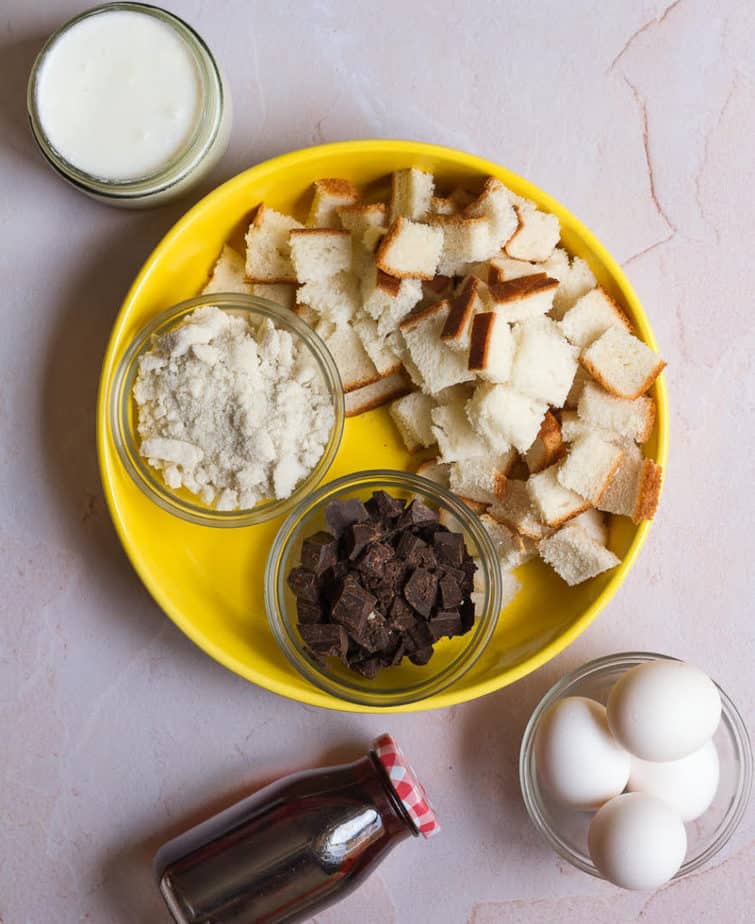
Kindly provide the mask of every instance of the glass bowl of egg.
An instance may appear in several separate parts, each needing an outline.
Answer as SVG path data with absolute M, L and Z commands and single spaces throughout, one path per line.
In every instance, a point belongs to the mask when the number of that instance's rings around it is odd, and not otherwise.
M 752 748 L 744 722 L 729 696 L 700 670 L 684 662 L 657 653 L 635 652 L 610 655 L 587 663 L 555 684 L 536 707 L 524 732 L 520 754 L 520 781 L 526 809 L 536 828 L 559 855 L 584 872 L 629 889 L 648 891 L 698 870 L 724 847 L 743 818 L 751 791 L 753 771 Z
M 156 505 L 190 523 L 215 527 L 245 527 L 284 515 L 321 481 L 336 456 L 342 437 L 345 416 L 343 391 L 337 367 L 324 342 L 296 314 L 264 299 L 241 293 L 212 293 L 188 299 L 151 318 L 134 336 L 116 368 L 111 393 L 108 424 L 121 462 L 137 486 Z

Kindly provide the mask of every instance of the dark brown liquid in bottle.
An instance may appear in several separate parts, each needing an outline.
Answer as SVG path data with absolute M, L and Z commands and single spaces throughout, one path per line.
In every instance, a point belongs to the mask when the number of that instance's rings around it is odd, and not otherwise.
M 166 844 L 156 856 L 155 871 L 164 897 L 176 921 L 183 924 L 276 924 L 301 920 L 353 890 L 400 839 L 418 833 L 395 796 L 381 766 L 371 755 L 352 764 L 307 772 L 284 778 Z

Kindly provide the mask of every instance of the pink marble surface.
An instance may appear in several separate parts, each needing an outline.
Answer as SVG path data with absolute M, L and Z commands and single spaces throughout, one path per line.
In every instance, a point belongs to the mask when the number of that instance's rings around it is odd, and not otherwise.
M 0 338 L 0 533 L 2 584 L 0 631 L 0 920 L 5 924 L 144 924 L 169 920 L 150 879 L 149 861 L 157 843 L 201 813 L 284 771 L 359 753 L 374 733 L 390 728 L 408 749 L 442 813 L 444 836 L 397 850 L 358 895 L 316 919 L 319 924 L 622 922 L 750 922 L 755 901 L 752 810 L 726 849 L 702 872 L 650 895 L 625 893 L 572 870 L 541 843 L 523 812 L 516 775 L 517 747 L 529 711 L 556 677 L 585 660 L 614 650 L 650 648 L 693 660 L 722 682 L 753 725 L 753 453 L 755 449 L 755 337 L 750 280 L 755 206 L 755 6 L 746 2 L 528 3 L 448 2 L 189 2 L 167 3 L 202 32 L 225 67 L 237 115 L 230 151 L 201 192 L 269 155 L 323 141 L 360 137 L 412 137 L 462 147 L 506 164 L 551 192 L 583 218 L 624 264 L 651 317 L 666 359 L 673 414 L 669 474 L 659 516 L 640 560 L 618 597 L 586 635 L 547 667 L 486 700 L 430 714 L 387 718 L 325 713 L 280 699 L 229 674 L 191 645 L 155 606 L 128 566 L 105 511 L 94 451 L 94 407 L 99 363 L 120 299 L 147 253 L 191 201 L 138 215 L 106 209 L 67 189 L 36 156 L 25 122 L 24 93 L 28 68 L 44 36 L 82 6 L 75 0 L 5 0 L 0 9 L 0 273 L 3 284 L 3 332 Z

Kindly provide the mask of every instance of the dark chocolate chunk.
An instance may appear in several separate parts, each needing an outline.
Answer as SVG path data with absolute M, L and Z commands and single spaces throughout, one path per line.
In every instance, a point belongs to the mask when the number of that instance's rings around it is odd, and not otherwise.
M 337 541 L 329 532 L 320 531 L 304 540 L 301 553 L 301 565 L 319 576 L 328 569 L 334 566 L 337 561 Z
M 342 535 L 342 541 L 344 552 L 350 561 L 355 561 L 364 550 L 371 544 L 379 540 L 383 532 L 374 523 L 355 523 L 345 528 Z
M 323 622 L 323 610 L 318 604 L 307 601 L 301 598 L 297 598 L 297 619 L 300 624 L 313 624 Z
M 425 666 L 430 660 L 434 652 L 432 646 L 428 646 L 417 650 L 408 656 L 412 663 L 419 666 Z
M 433 545 L 439 562 L 459 569 L 463 566 L 465 551 L 464 538 L 460 533 L 444 532 L 438 531 L 433 538 Z
M 421 526 L 436 523 L 438 518 L 436 512 L 415 498 L 404 511 L 398 521 L 399 527 L 403 528 L 411 526 Z
M 388 614 L 390 626 L 397 631 L 405 631 L 415 624 L 416 619 L 414 611 L 402 597 L 396 596 L 392 603 Z
M 436 569 L 438 564 L 436 553 L 432 547 L 428 545 L 425 545 L 417 550 L 416 559 L 416 566 L 432 571 Z
M 452 637 L 460 635 L 463 633 L 462 621 L 458 609 L 444 609 L 439 611 L 428 621 L 428 627 L 434 642 L 443 637 Z
M 377 601 L 374 596 L 364 589 L 353 574 L 348 574 L 342 581 L 340 591 L 334 603 L 331 614 L 332 620 L 345 626 L 350 635 L 352 635 L 352 629 L 358 628 L 361 624 L 373 610 Z
M 463 632 L 467 632 L 470 631 L 474 624 L 475 618 L 475 604 L 467 595 L 463 600 L 459 608 L 460 617 L 461 619 Z
M 376 678 L 381 666 L 381 659 L 376 656 L 372 656 L 364 660 L 350 662 L 349 665 L 353 670 L 370 680 Z
M 386 563 L 383 574 L 384 581 L 394 587 L 397 593 L 400 593 L 409 570 L 410 570 L 406 563 L 395 558 Z
M 322 599 L 331 604 L 335 602 L 340 591 L 342 581 L 348 573 L 348 564 L 344 561 L 337 561 L 333 566 L 323 573 L 320 579 L 321 595 Z
M 373 653 L 382 651 L 394 644 L 396 639 L 395 635 L 390 629 L 383 615 L 378 610 L 374 610 L 353 627 L 347 627 L 349 636 L 368 652 Z
M 408 655 L 431 646 L 434 640 L 427 624 L 423 621 L 417 621 L 412 627 L 408 629 L 404 641 Z
M 465 579 L 461 586 L 463 590 L 469 592 L 473 589 L 474 581 L 474 576 L 478 569 L 478 568 L 473 559 L 466 555 L 461 567 L 465 574 Z
M 438 583 L 437 577 L 425 569 L 417 568 L 412 573 L 404 587 L 403 596 L 413 609 L 425 617 L 429 616 L 436 599 Z
M 427 545 L 423 540 L 407 530 L 401 533 L 396 548 L 396 554 L 397 558 L 406 564 L 416 567 L 419 563 L 421 550 L 426 549 Z
M 371 499 L 367 501 L 365 505 L 373 519 L 379 520 L 383 522 L 390 521 L 398 518 L 404 512 L 404 501 L 393 497 L 383 490 L 379 490 L 374 492 Z
M 346 654 L 348 647 L 348 638 L 346 632 L 342 626 L 330 624 L 318 624 L 314 625 L 304 624 L 299 624 L 298 629 L 303 641 L 315 654 L 342 657 Z
M 346 528 L 352 524 L 369 520 L 369 514 L 363 503 L 357 499 L 350 499 L 346 500 L 337 500 L 330 503 L 326 509 L 325 518 L 328 529 L 334 537 L 340 537 Z
M 458 606 L 461 602 L 463 595 L 458 581 L 449 575 L 441 577 L 438 584 L 441 604 L 444 609 L 450 609 Z
M 446 564 L 440 564 L 439 569 L 440 576 L 450 577 L 455 580 L 461 587 L 467 578 L 466 572 L 461 568 L 455 568 Z
M 317 577 L 313 572 L 301 567 L 295 567 L 288 575 L 288 583 L 290 588 L 297 598 L 313 603 L 317 603 L 319 598 L 319 583 Z
M 356 566 L 358 570 L 368 577 L 383 579 L 386 564 L 394 558 L 394 550 L 390 545 L 383 543 L 375 542 L 366 549 L 357 562 Z

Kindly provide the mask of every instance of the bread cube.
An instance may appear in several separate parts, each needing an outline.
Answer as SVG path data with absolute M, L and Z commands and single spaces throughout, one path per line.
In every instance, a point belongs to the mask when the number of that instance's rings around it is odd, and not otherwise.
M 518 226 L 516 230 L 507 242 L 504 249 L 508 256 L 521 260 L 528 260 L 539 262 L 547 260 L 552 254 L 560 238 L 560 226 L 557 216 L 543 212 L 531 207 L 516 205 L 514 206 L 518 220 Z
M 579 257 L 573 257 L 569 267 L 556 276 L 559 280 L 559 286 L 555 294 L 551 316 L 558 320 L 562 318 L 567 310 L 573 306 L 579 298 L 588 293 L 596 284 L 595 277 L 586 261 Z
M 570 519 L 578 515 L 591 506 L 589 502 L 579 495 L 563 486 L 559 481 L 557 475 L 559 462 L 542 471 L 531 476 L 526 484 L 534 508 L 543 521 L 550 527 L 558 527 Z
M 443 231 L 436 227 L 417 223 L 405 218 L 399 217 L 391 225 L 388 232 L 381 240 L 376 252 L 376 266 L 382 271 L 397 278 L 432 279 L 436 274 L 443 245 Z
M 473 379 L 475 375 L 467 369 L 466 356 L 449 348 L 439 339 L 450 310 L 449 301 L 442 301 L 413 314 L 402 321 L 400 328 L 410 358 L 418 370 L 422 378 L 422 389 L 429 394 L 435 394 L 448 386 Z
M 345 411 L 346 417 L 353 417 L 371 410 L 396 399 L 410 392 L 412 387 L 410 380 L 404 370 L 400 369 L 388 376 L 356 389 L 352 390 L 345 394 Z
M 537 437 L 525 454 L 525 460 L 530 473 L 535 473 L 548 467 L 561 458 L 565 449 L 562 437 L 560 423 L 552 413 L 547 411 L 541 425 Z
M 492 541 L 502 569 L 508 571 L 520 566 L 529 556 L 529 549 L 523 538 L 503 524 L 496 520 L 487 513 L 483 513 L 480 517 L 481 522 Z
M 516 345 L 512 364 L 510 380 L 513 387 L 523 394 L 556 407 L 561 407 L 567 399 L 578 365 L 579 351 L 562 336 L 556 323 L 548 318 L 538 318 L 515 326 L 513 333 Z
M 460 211 L 458 205 L 450 197 L 432 196 L 428 210 L 428 216 L 436 215 L 443 216 L 447 216 L 458 215 Z
M 297 304 L 309 306 L 323 318 L 338 326 L 346 325 L 359 310 L 361 300 L 358 281 L 350 272 L 340 272 L 329 279 L 308 282 L 297 289 Z
M 562 486 L 584 498 L 593 506 L 597 504 L 619 466 L 623 455 L 622 449 L 602 439 L 596 434 L 591 433 L 581 437 L 572 444 L 569 453 L 559 467 L 557 473 L 558 481 Z
M 561 330 L 570 342 L 582 349 L 587 347 L 611 327 L 619 327 L 631 332 L 631 323 L 618 304 L 602 287 L 598 286 L 580 298 L 564 315 L 560 323 Z
M 505 468 L 512 454 L 508 453 L 497 458 L 491 454 L 486 456 L 452 462 L 450 466 L 449 477 L 450 489 L 456 494 L 486 504 L 494 503 L 505 496 L 507 482 Z
M 251 294 L 252 285 L 245 280 L 245 263 L 243 257 L 235 250 L 225 243 L 220 254 L 213 267 L 208 281 L 200 294 L 212 294 L 225 292 Z
M 584 386 L 578 405 L 578 414 L 582 421 L 594 427 L 610 431 L 622 437 L 641 443 L 646 442 L 652 434 L 656 417 L 656 405 L 654 400 L 646 395 L 633 399 L 618 398 L 601 389 L 597 384 L 590 382 Z
M 620 562 L 617 556 L 598 542 L 585 530 L 578 525 L 569 524 L 541 542 L 539 546 L 539 554 L 569 586 L 574 586 L 617 566 Z
M 385 336 L 395 330 L 403 320 L 422 299 L 422 284 L 419 280 L 411 279 L 400 280 L 388 275 L 377 269 L 374 260 L 370 260 L 362 276 L 361 285 L 362 306 L 365 314 L 377 321 L 379 335 Z
M 343 389 L 347 393 L 373 383 L 382 378 L 364 349 L 360 340 L 356 333 L 350 325 L 336 327 L 329 332 L 318 330 L 331 354 L 336 364 L 342 381 Z
M 492 309 L 500 313 L 510 323 L 532 319 L 545 315 L 551 308 L 554 294 L 558 286 L 558 281 L 550 278 L 544 273 L 538 273 L 518 277 L 500 282 L 490 282 L 489 289 Z
M 511 193 L 500 181 L 492 177 L 488 177 L 479 196 L 466 206 L 464 212 L 465 216 L 472 218 L 481 217 L 487 220 L 489 238 L 493 247 L 490 256 L 505 245 L 516 231 L 519 223 L 517 214 L 513 204 Z
M 514 446 L 519 452 L 526 452 L 536 437 L 543 418 L 547 410 L 548 405 L 521 394 L 508 385 L 494 384 L 480 384 L 466 406 L 467 415 L 474 429 L 498 452 L 503 452 Z
M 383 203 L 365 203 L 357 202 L 352 204 L 337 207 L 336 213 L 342 227 L 351 233 L 355 243 L 364 244 L 364 235 L 370 228 L 387 229 L 387 209 Z
M 426 478 L 443 487 L 449 488 L 450 482 L 450 464 L 441 462 L 436 459 L 432 459 L 421 463 L 417 469 L 416 474 Z
M 483 312 L 475 316 L 473 320 L 468 365 L 469 369 L 476 372 L 481 379 L 496 383 L 504 383 L 510 378 L 514 353 L 514 339 L 510 327 L 504 318 L 494 312 Z
M 352 237 L 349 231 L 330 228 L 306 228 L 293 230 L 290 235 L 291 260 L 296 274 L 297 280 L 301 283 L 324 281 L 341 272 L 350 270 L 352 259 Z
M 436 442 L 432 429 L 431 412 L 435 403 L 431 397 L 421 392 L 413 392 L 392 403 L 389 409 L 390 414 L 401 436 L 408 451 L 413 454 L 423 448 L 428 448 Z
M 490 453 L 490 448 L 484 439 L 475 432 L 466 416 L 463 404 L 449 404 L 436 407 L 431 411 L 432 430 L 439 447 L 439 460 L 444 463 L 449 463 L 470 458 L 478 458 Z
M 398 218 L 402 217 L 417 221 L 422 220 L 430 209 L 434 188 L 434 179 L 432 174 L 413 168 L 395 171 L 392 175 L 389 216 L 392 223 Z
M 612 327 L 589 346 L 580 357 L 580 361 L 584 367 L 607 391 L 618 397 L 633 399 L 638 397 L 648 390 L 666 365 L 662 359 L 644 343 L 624 329 Z
M 379 334 L 377 324 L 372 318 L 361 315 L 352 321 L 352 326 L 359 337 L 364 348 L 380 375 L 389 375 L 401 367 L 402 363 L 400 357 L 392 347 L 387 339 Z
M 561 415 L 561 432 L 564 443 L 573 443 L 581 437 L 591 434 L 595 434 L 605 441 L 619 445 L 623 448 L 625 440 L 612 431 L 601 428 L 585 421 L 573 410 L 562 410 Z
M 611 513 L 630 517 L 635 524 L 645 519 L 652 519 L 657 509 L 663 477 L 662 467 L 652 460 L 644 458 L 636 447 L 632 446 L 626 448 L 620 465 L 599 501 L 598 509 Z
M 296 276 L 291 262 L 289 238 L 291 230 L 302 229 L 301 223 L 290 217 L 260 204 L 256 210 L 252 221 L 245 235 L 246 253 L 245 266 L 246 281 L 268 283 L 296 283 Z
M 441 333 L 441 338 L 446 345 L 455 350 L 468 351 L 470 346 L 470 337 L 473 319 L 475 315 L 484 310 L 484 301 L 482 295 L 484 285 L 477 276 L 469 276 L 465 280 L 458 294 L 450 300 L 450 309 L 447 320 Z
M 497 520 L 521 535 L 537 541 L 549 534 L 550 530 L 535 511 L 525 481 L 518 479 L 509 478 L 507 482 L 506 491 L 503 499 L 496 502 L 489 508 L 488 513 Z
M 356 203 L 359 199 L 359 192 L 349 181 L 341 178 L 325 178 L 314 181 L 313 186 L 313 198 L 306 224 L 310 227 L 319 228 L 339 228 L 338 208 Z
M 605 546 L 608 540 L 608 529 L 605 514 L 595 508 L 591 508 L 578 515 L 570 521 L 570 525 L 579 526 L 598 543 Z
M 427 220 L 429 225 L 441 230 L 443 234 L 443 244 L 437 270 L 439 274 L 451 276 L 463 274 L 468 264 L 489 259 L 494 254 L 498 252 L 496 246 L 491 241 L 489 225 L 486 219 L 482 217 L 473 218 L 455 215 L 451 216 L 430 215 Z

